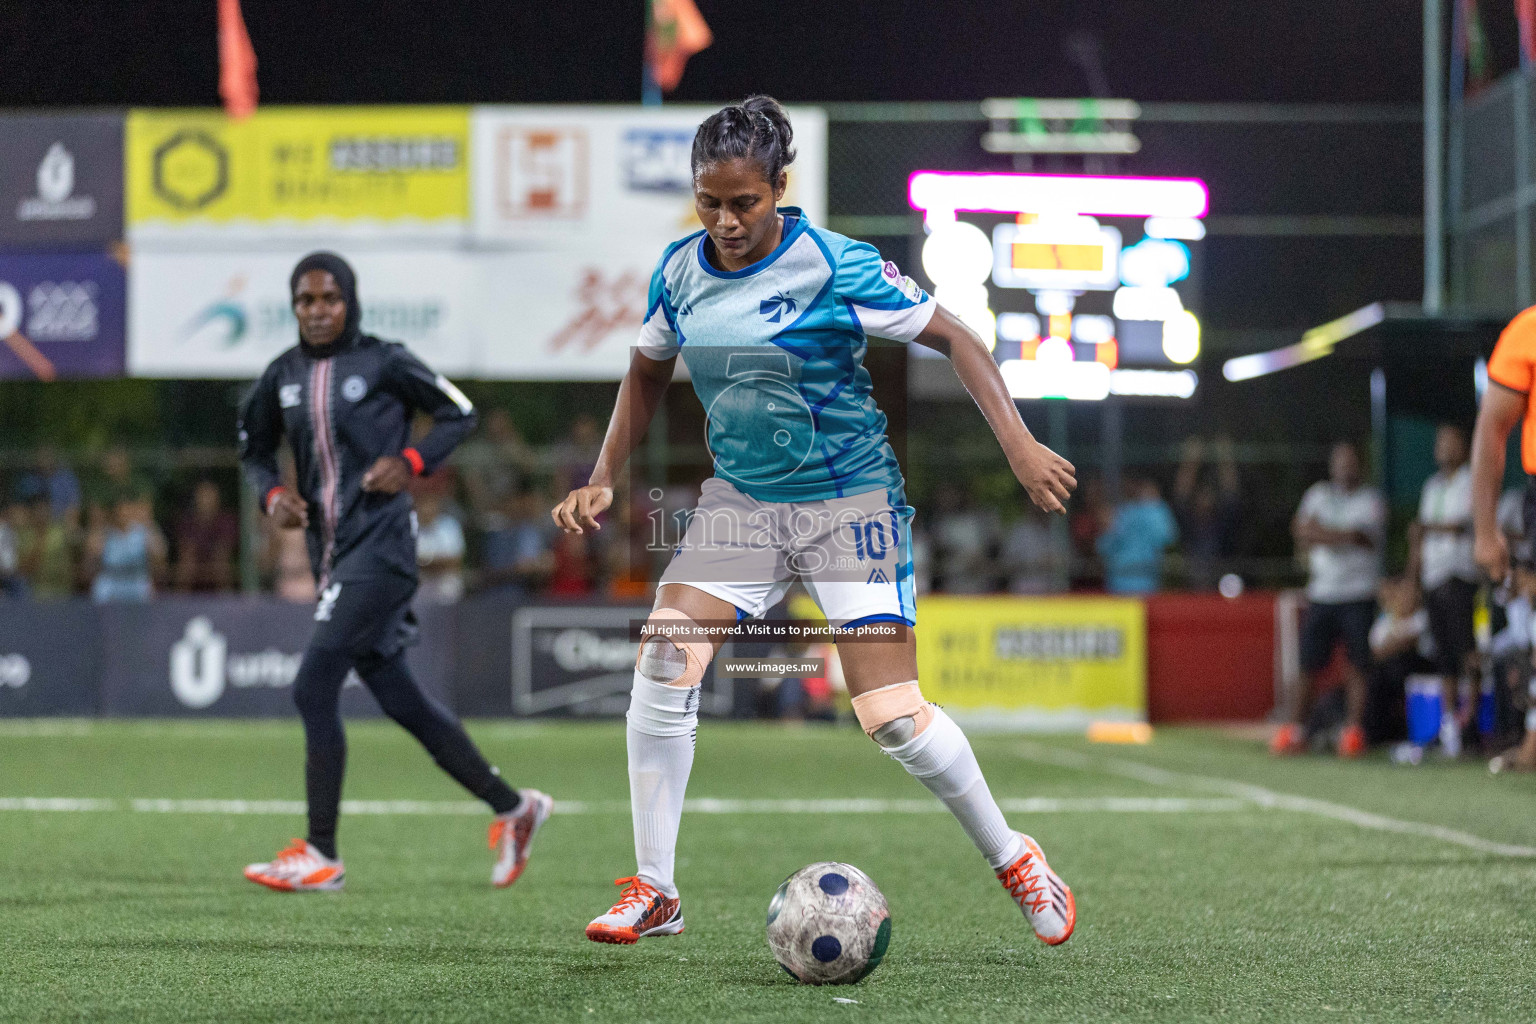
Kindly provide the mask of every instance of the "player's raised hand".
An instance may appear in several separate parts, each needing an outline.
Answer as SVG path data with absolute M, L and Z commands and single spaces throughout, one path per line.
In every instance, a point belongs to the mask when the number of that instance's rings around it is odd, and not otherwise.
M 361 482 L 361 489 L 366 492 L 376 492 L 386 494 L 397 494 L 408 485 L 412 477 L 412 472 L 410 466 L 403 457 L 386 455 L 379 458 L 364 475 Z
M 306 503 L 300 496 L 289 490 L 285 489 L 276 492 L 272 499 L 268 512 L 279 528 L 292 529 L 307 527 L 308 520 Z
M 1074 467 L 1066 460 L 1042 444 L 1035 442 L 1032 448 L 1016 461 L 1012 468 L 1017 478 L 1024 487 L 1032 502 L 1041 510 L 1050 513 L 1065 513 L 1065 503 L 1077 484 Z
M 552 519 L 566 533 L 584 533 L 584 527 L 589 527 L 594 531 L 602 529 L 595 517 L 612 505 L 613 491 L 610 486 L 588 485 L 571 491 L 567 497 L 552 510 Z

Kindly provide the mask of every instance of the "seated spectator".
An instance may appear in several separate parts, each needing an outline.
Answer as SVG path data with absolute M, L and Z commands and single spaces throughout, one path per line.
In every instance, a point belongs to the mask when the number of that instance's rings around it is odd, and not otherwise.
M 945 593 L 964 594 L 988 593 L 995 589 L 993 552 L 997 542 L 998 526 L 996 514 L 990 510 L 975 507 L 968 493 L 951 482 L 940 487 L 935 503 L 938 510 L 932 537 L 936 551 L 938 567 L 937 589 Z
M 502 514 L 507 502 L 522 489 L 535 464 L 535 455 L 526 443 L 507 409 L 494 406 L 486 412 L 480 429 L 457 450 L 453 460 L 464 468 L 463 478 L 470 506 L 481 529 L 491 529 L 490 520 Z
M 24 513 L 23 505 L 12 503 L 0 508 L 0 598 L 25 599 L 28 595 L 28 587 L 21 570 L 21 543 L 20 528 Z
M 32 596 L 39 600 L 61 600 L 73 596 L 77 590 L 80 541 L 79 504 L 65 506 L 62 516 L 55 517 L 52 504 L 46 495 L 40 493 L 32 502 L 28 527 L 22 534 L 22 569 L 30 582 Z
M 176 562 L 175 577 L 177 589 L 184 592 L 217 592 L 233 590 L 234 585 L 234 563 L 239 541 L 239 525 L 234 513 L 223 508 L 219 489 L 212 480 L 203 479 L 194 487 L 192 507 L 179 519 L 175 533 Z
M 1368 742 L 1373 744 L 1406 738 L 1405 689 L 1408 676 L 1434 672 L 1435 645 L 1431 635 L 1429 614 L 1423 605 L 1418 584 L 1411 575 L 1388 578 L 1381 585 L 1378 596 L 1380 612 L 1370 630 L 1368 638 L 1373 661 L 1368 677 L 1368 690 L 1362 724 Z
M 66 519 L 70 510 L 77 508 L 81 502 L 81 492 L 79 480 L 69 467 L 63 464 L 52 446 L 44 445 L 38 449 L 34 468 L 23 475 L 17 485 L 17 497 L 29 503 L 40 497 L 47 501 L 51 517 L 55 519 Z
M 1172 512 L 1162 497 L 1155 481 L 1145 479 L 1131 483 L 1129 490 L 1132 497 L 1116 510 L 1107 530 L 1097 539 L 1096 548 L 1105 565 L 1107 591 L 1116 594 L 1143 594 L 1155 592 L 1160 586 L 1166 549 L 1178 540 L 1178 529 Z
M 1058 591 L 1065 577 L 1066 563 L 1064 553 L 1058 548 L 1051 524 L 1045 513 L 1029 508 L 1006 530 L 1000 552 L 1000 562 L 1007 576 L 1007 590 L 1015 594 L 1043 594 Z
M 1235 554 L 1236 529 L 1240 520 L 1240 495 L 1237 469 L 1230 439 L 1218 438 L 1211 446 L 1211 473 L 1202 472 L 1206 451 L 1200 439 L 1191 437 L 1186 442 L 1175 480 L 1173 504 L 1185 554 L 1190 588 L 1202 590 L 1214 589 L 1222 571 L 1222 562 Z
M 88 542 L 88 563 L 92 579 L 91 598 L 98 603 L 149 601 L 154 591 L 155 579 L 163 577 L 166 563 L 166 542 L 152 518 L 150 501 L 144 497 L 126 497 L 116 503 L 102 526 L 93 532 Z
M 553 556 L 549 540 L 554 528 L 545 509 L 545 500 L 538 492 L 530 489 L 503 499 L 502 510 L 488 521 L 484 540 L 483 563 L 480 582 L 481 589 L 521 597 L 536 591 L 553 569 Z
M 1503 683 L 1505 690 L 1503 705 L 1517 715 L 1523 708 L 1525 720 L 1516 724 L 1514 732 L 1523 729 L 1523 737 L 1519 743 L 1493 758 L 1489 766 L 1491 771 L 1536 771 L 1536 673 L 1533 669 L 1533 639 L 1536 635 L 1536 567 L 1525 561 L 1516 561 L 1513 567 L 1513 593 L 1505 606 L 1507 626 L 1492 638 L 1489 655 L 1493 659 L 1495 678 Z
M 458 520 L 444 509 L 442 498 L 434 491 L 416 496 L 416 509 L 418 520 L 417 559 L 420 570 L 419 596 L 428 602 L 450 604 L 461 600 L 464 590 L 463 567 L 466 549 L 464 533 Z

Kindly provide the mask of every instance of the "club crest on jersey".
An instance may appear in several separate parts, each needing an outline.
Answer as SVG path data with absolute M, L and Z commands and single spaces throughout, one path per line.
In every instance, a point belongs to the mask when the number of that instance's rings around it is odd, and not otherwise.
M 363 398 L 367 392 L 367 383 L 361 375 L 353 375 L 346 378 L 342 385 L 341 393 L 347 401 L 356 402 Z
M 797 300 L 781 292 L 775 294 L 770 298 L 760 302 L 760 315 L 767 317 L 767 323 L 779 323 L 783 314 L 793 314 L 798 306 Z
M 302 403 L 302 384 L 283 384 L 279 389 L 278 395 L 280 408 L 296 408 Z

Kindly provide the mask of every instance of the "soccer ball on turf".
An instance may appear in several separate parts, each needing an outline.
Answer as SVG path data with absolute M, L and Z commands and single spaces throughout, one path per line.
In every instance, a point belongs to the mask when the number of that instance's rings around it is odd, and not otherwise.
M 781 966 L 799 981 L 809 984 L 845 984 L 859 981 L 879 965 L 887 949 L 891 933 L 891 921 L 885 897 L 865 873 L 848 863 L 818 862 L 793 873 L 776 889 L 767 914 L 767 942 Z

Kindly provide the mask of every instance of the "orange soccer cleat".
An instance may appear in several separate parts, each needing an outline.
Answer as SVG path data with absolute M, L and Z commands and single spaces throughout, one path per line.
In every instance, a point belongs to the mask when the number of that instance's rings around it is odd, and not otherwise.
M 341 860 L 327 858 L 304 839 L 296 838 L 270 862 L 249 864 L 243 873 L 248 880 L 275 890 L 292 892 L 311 891 L 336 891 L 343 888 L 345 873 Z
M 520 877 L 526 866 L 532 838 L 551 813 L 554 801 L 548 795 L 533 789 L 521 790 L 523 800 L 518 811 L 495 817 L 488 829 L 488 846 L 497 853 L 492 877 L 493 885 L 499 888 L 510 886 Z
M 1338 753 L 1340 757 L 1351 759 L 1358 758 L 1366 752 L 1368 745 L 1363 728 L 1357 725 L 1345 726 L 1341 732 L 1338 744 Z
M 616 944 L 634 944 L 640 937 L 680 934 L 685 929 L 679 897 L 668 896 L 636 876 L 617 879 L 614 884 L 624 887 L 619 901 L 605 914 L 592 921 L 585 930 L 586 937 L 592 941 Z
M 1026 852 L 997 876 L 1028 919 L 1037 937 L 1049 945 L 1060 945 L 1071 937 L 1075 928 L 1075 899 L 1070 889 L 1050 868 L 1038 844 L 1030 836 L 1020 833 Z
M 1275 755 L 1280 756 L 1302 753 L 1305 748 L 1305 738 L 1303 730 L 1299 725 L 1292 723 L 1281 725 L 1271 739 L 1269 746 L 1270 752 Z

